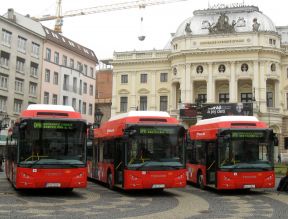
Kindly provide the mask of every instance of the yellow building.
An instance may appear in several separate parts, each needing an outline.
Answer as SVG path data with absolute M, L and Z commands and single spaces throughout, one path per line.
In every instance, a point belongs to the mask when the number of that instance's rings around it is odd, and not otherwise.
M 284 147 L 285 138 L 288 137 L 288 49 L 288 27 L 276 27 L 270 18 L 259 11 L 258 7 L 242 5 L 235 7 L 212 8 L 194 11 L 193 16 L 182 22 L 166 47 L 162 50 L 115 52 L 113 59 L 113 86 L 111 115 L 131 110 L 155 110 L 166 111 L 179 118 L 179 105 L 190 104 L 197 102 L 212 104 L 221 103 L 238 103 L 253 102 L 253 114 L 266 123 L 278 134 L 280 142 L 279 152 L 287 152 L 288 146 Z M 183 124 L 191 125 L 190 120 L 183 120 Z

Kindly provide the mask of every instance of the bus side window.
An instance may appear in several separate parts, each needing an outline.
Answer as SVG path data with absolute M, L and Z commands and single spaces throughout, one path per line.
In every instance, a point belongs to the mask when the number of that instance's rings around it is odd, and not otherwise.
M 196 158 L 196 160 L 197 160 L 199 164 L 204 164 L 205 166 L 206 162 L 205 149 L 205 142 L 197 141 L 195 141 Z

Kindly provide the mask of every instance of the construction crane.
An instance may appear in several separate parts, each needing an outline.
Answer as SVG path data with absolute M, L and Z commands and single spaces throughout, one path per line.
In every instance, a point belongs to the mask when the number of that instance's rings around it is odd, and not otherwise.
M 56 14 L 54 15 L 47 15 L 40 17 L 32 17 L 33 20 L 38 21 L 42 21 L 55 20 L 55 24 L 54 29 L 55 32 L 62 33 L 63 19 L 63 18 L 70 17 L 85 15 L 87 15 L 97 13 L 109 12 L 112 11 L 129 9 L 134 8 L 138 8 L 143 11 L 146 7 L 146 6 L 150 6 L 164 4 L 177 2 L 184 1 L 189 1 L 187 0 L 141 0 L 129 1 L 118 3 L 113 4 L 101 5 L 94 7 L 80 9 L 67 11 L 62 15 L 62 0 L 57 0 L 56 5 Z M 142 42 L 145 38 L 145 36 L 140 34 L 138 38 Z M 143 22 L 143 16 L 141 16 L 140 18 L 141 26 Z

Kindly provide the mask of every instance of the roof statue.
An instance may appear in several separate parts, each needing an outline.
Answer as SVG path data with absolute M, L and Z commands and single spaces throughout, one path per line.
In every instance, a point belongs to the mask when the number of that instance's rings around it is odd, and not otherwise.
M 226 14 L 222 12 L 219 17 L 217 22 L 214 26 L 213 23 L 211 26 L 210 23 L 208 29 L 210 34 L 223 33 L 230 33 L 235 32 L 234 25 L 235 27 L 236 23 L 234 19 L 230 25 L 229 22 L 229 18 Z
M 257 18 L 255 18 L 253 19 L 253 23 L 252 27 L 253 31 L 257 32 L 259 29 L 260 25 L 261 24 L 257 22 Z
M 188 22 L 190 23 L 186 23 L 185 30 L 186 34 L 191 34 L 192 30 L 191 31 L 190 24 L 192 23 Z

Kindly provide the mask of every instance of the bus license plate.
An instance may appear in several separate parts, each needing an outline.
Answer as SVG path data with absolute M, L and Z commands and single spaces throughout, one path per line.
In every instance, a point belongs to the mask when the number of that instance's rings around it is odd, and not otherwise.
M 154 184 L 153 183 L 152 188 L 165 188 L 165 185 L 163 184 Z
M 253 184 L 249 185 L 244 185 L 244 188 L 255 188 L 255 185 Z
M 48 188 L 58 188 L 62 185 L 59 183 L 47 183 L 46 186 Z

